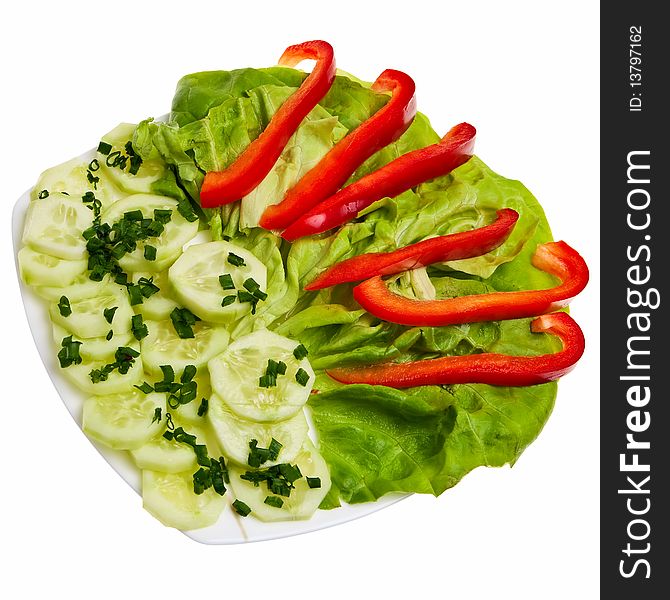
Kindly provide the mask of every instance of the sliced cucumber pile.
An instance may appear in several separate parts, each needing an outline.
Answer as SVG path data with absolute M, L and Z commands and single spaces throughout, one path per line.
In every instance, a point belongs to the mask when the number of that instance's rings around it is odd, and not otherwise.
M 230 323 L 251 312 L 264 295 L 267 283 L 267 269 L 250 251 L 225 241 L 214 241 L 189 246 L 169 270 L 169 279 L 180 302 L 194 313 L 207 321 L 225 324 Z
M 299 452 L 308 433 L 308 424 L 302 411 L 285 420 L 272 423 L 258 422 L 240 418 L 230 410 L 217 394 L 212 394 L 209 400 L 208 418 L 218 442 L 224 454 L 233 461 L 241 465 L 247 465 L 250 448 L 248 443 L 253 439 L 257 440 L 259 446 L 267 448 L 270 444 L 273 438 L 280 442 L 282 446 L 277 459 L 265 462 L 263 466 L 271 466 L 278 463 L 294 461 Z
M 165 525 L 183 530 L 189 530 L 207 527 L 216 523 L 225 505 L 225 500 L 211 488 L 198 495 L 194 494 L 192 473 L 188 471 L 181 473 L 170 473 L 144 470 L 142 476 L 142 492 L 144 508 Z
M 298 345 L 295 341 L 266 330 L 259 330 L 237 340 L 229 346 L 227 350 L 208 363 L 213 389 L 234 414 L 242 418 L 260 422 L 273 422 L 288 418 L 299 412 L 307 401 L 314 382 L 314 371 L 305 357 L 299 360 L 294 356 L 294 351 Z M 269 385 L 264 385 L 262 380 L 268 374 L 269 361 L 282 362 L 286 373 L 277 375 Z M 300 369 L 308 377 L 303 385 L 295 379 Z
M 148 335 L 141 340 L 142 358 L 145 369 L 149 372 L 159 374 L 161 365 L 171 365 L 175 371 L 181 371 L 188 365 L 193 365 L 199 369 L 205 366 L 209 360 L 220 353 L 228 346 L 229 334 L 227 330 L 221 327 L 212 326 L 202 322 L 197 322 L 193 327 L 194 338 L 180 338 L 175 329 L 171 320 L 164 321 L 146 321 Z
M 253 319 L 257 306 L 267 300 L 267 268 L 248 250 L 227 241 L 203 241 L 198 237 L 199 222 L 187 220 L 177 199 L 154 194 L 154 186 L 167 172 L 163 161 L 153 156 L 139 162 L 131 143 L 136 125 L 122 124 L 103 137 L 94 160 L 72 160 L 43 172 L 31 195 L 18 262 L 21 278 L 46 302 L 53 329 L 54 360 L 63 376 L 82 392 L 82 430 L 93 440 L 114 449 L 128 451 L 141 473 L 144 507 L 167 526 L 188 530 L 214 525 L 225 506 L 223 483 L 234 497 L 250 506 L 251 516 L 266 521 L 310 518 L 331 486 L 327 466 L 308 437 L 309 428 L 303 408 L 314 384 L 314 372 L 297 342 L 264 329 L 243 336 L 230 345 L 231 331 L 238 336 L 259 326 Z M 268 469 L 293 474 L 291 480 L 270 490 L 267 479 L 256 485 L 240 477 L 262 478 Z M 152 229 L 159 215 L 162 229 Z
M 133 194 L 114 203 L 102 213 L 102 221 L 112 224 L 118 221 L 127 213 L 133 211 L 141 211 L 144 218 L 153 218 L 155 210 L 171 210 L 171 217 L 160 236 L 151 238 L 145 242 L 139 241 L 135 250 L 126 254 L 118 260 L 119 264 L 125 271 L 143 271 L 158 272 L 167 268 L 181 255 L 184 245 L 196 235 L 198 230 L 198 221 L 189 222 L 177 210 L 178 202 L 172 198 L 151 194 Z M 145 245 L 150 245 L 156 249 L 155 259 L 150 260 L 145 257 Z
M 257 519 L 268 522 L 277 521 L 308 519 L 313 515 L 330 489 L 331 481 L 327 465 L 310 440 L 306 437 L 304 443 L 294 463 L 299 469 L 302 477 L 296 480 L 289 496 L 281 496 L 273 493 L 268 487 L 267 482 L 261 482 L 257 485 L 241 478 L 248 471 L 237 466 L 230 466 L 230 482 L 232 490 L 237 498 L 246 504 Z M 268 498 L 274 498 L 276 503 L 281 499 L 281 506 L 275 506 L 267 502 Z M 319 487 L 310 487 L 310 479 L 312 484 Z

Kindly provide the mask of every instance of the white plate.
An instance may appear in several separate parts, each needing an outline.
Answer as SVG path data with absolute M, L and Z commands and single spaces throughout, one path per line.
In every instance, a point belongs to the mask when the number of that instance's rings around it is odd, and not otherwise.
M 252 518 L 241 518 L 228 506 L 223 512 L 217 523 L 207 528 L 182 532 L 191 539 L 206 544 L 234 544 L 266 540 L 306 533 L 357 519 L 390 505 L 407 496 L 409 494 L 389 494 L 376 502 L 344 506 L 330 511 L 318 510 L 310 520 L 264 523 Z M 80 428 L 83 398 L 83 393 L 63 377 L 56 357 L 57 351 L 52 338 L 51 325 L 47 310 L 47 303 L 36 295 L 19 277 L 20 289 L 29 325 L 40 356 L 51 379 L 64 404 Z M 141 482 L 140 473 L 127 452 L 114 450 L 91 441 L 98 451 L 126 482 L 139 494 Z M 12 219 L 13 242 L 15 257 L 20 247 L 26 211 L 30 201 L 28 189 L 15 203 Z M 95 155 L 94 148 L 79 157 L 83 160 L 91 160 Z M 233 500 L 229 491 L 225 496 L 229 505 Z

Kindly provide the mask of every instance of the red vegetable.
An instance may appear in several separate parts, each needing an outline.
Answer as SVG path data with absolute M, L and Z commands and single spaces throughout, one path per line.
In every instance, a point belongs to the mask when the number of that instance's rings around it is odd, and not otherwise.
M 488 353 L 446 357 L 401 363 L 387 363 L 362 367 L 346 367 L 327 370 L 328 375 L 341 383 L 383 385 L 395 388 L 404 388 L 425 385 L 440 385 L 474 383 L 482 383 L 501 386 L 526 386 L 544 383 L 558 379 L 571 370 L 584 352 L 585 343 L 583 333 L 575 321 L 567 313 L 555 313 L 538 317 L 531 322 L 531 331 L 537 333 L 544 332 L 559 336 L 564 347 L 558 353 L 534 356 L 513 356 L 495 353 Z
M 276 112 L 265 129 L 237 158 L 234 162 L 223 171 L 207 173 L 200 192 L 200 200 L 203 207 L 210 208 L 230 203 L 238 200 L 255 189 L 270 171 L 276 162 L 291 136 L 303 120 L 329 90 L 334 80 L 336 69 L 332 45 L 324 41 L 317 40 L 301 43 L 287 48 L 279 60 L 281 65 L 294 66 L 304 59 L 316 59 L 316 65 L 297 91 L 288 98 Z
M 418 300 L 404 297 L 390 291 L 380 276 L 374 277 L 356 286 L 353 291 L 354 297 L 364 309 L 378 318 L 395 323 L 414 326 L 441 326 L 462 323 L 530 317 L 551 312 L 565 306 L 585 288 L 589 277 L 588 268 L 582 257 L 565 242 L 560 241 L 538 245 L 532 260 L 534 266 L 560 279 L 561 283 L 555 287 L 543 290 L 498 292 L 436 300 Z
M 404 271 L 420 268 L 438 262 L 463 259 L 482 255 L 496 248 L 506 240 L 518 219 L 518 212 L 507 208 L 497 211 L 497 220 L 492 224 L 472 230 L 428 239 L 391 252 L 362 254 L 333 265 L 303 289 L 310 291 L 321 289 L 345 282 L 360 281 L 378 275 L 393 275 Z
M 472 154 L 476 129 L 467 123 L 461 123 L 450 130 L 440 142 L 405 154 L 377 170 L 361 178 L 323 201 L 297 220 L 283 232 L 282 237 L 290 241 L 306 236 L 323 232 L 338 226 L 352 219 L 362 210 L 381 198 L 395 196 L 421 183 L 439 176 L 447 174 L 468 160 Z
M 400 137 L 413 121 L 416 111 L 415 84 L 411 77 L 402 72 L 388 69 L 379 76 L 372 86 L 375 91 L 392 91 L 392 97 L 381 109 L 341 140 L 309 171 L 288 192 L 279 204 L 269 206 L 265 211 L 259 224 L 266 229 L 284 229 L 310 209 L 339 190 L 359 166 L 372 155 Z

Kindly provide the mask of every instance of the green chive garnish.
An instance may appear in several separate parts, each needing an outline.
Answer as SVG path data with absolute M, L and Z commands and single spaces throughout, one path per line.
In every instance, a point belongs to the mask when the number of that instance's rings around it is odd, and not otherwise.
M 112 339 L 113 335 L 113 331 L 111 328 L 106 335 L 105 338 L 108 341 Z
M 309 380 L 309 376 L 307 372 L 303 369 L 299 368 L 295 375 L 295 379 L 302 387 L 306 386 Z
M 195 335 L 192 327 L 196 322 L 202 320 L 186 308 L 174 308 L 170 314 L 170 318 L 173 324 L 175 330 L 178 336 L 183 339 L 191 339 L 195 337 Z
M 154 391 L 154 389 L 148 382 L 144 382 L 140 385 L 134 385 L 135 389 L 136 388 L 145 394 L 148 394 Z
M 223 298 L 221 305 L 223 307 L 229 306 L 235 302 L 237 298 L 237 296 L 233 295 L 228 295 Z
M 231 274 L 223 274 L 219 276 L 219 281 L 221 286 L 224 290 L 228 290 L 235 289 L 235 285 L 232 278 Z
M 299 344 L 293 351 L 293 354 L 296 359 L 300 360 L 304 358 L 308 355 L 308 352 L 306 348 L 303 344 Z
M 155 261 L 156 259 L 157 251 L 156 247 L 149 245 L 145 245 L 143 254 L 145 259 L 151 261 Z
M 155 422 L 160 422 L 162 418 L 162 408 L 160 407 L 156 407 L 154 411 L 154 414 L 151 422 L 152 424 Z
M 208 400 L 204 398 L 202 398 L 201 402 L 197 411 L 197 415 L 201 417 L 202 417 L 207 413 L 208 409 Z
M 309 488 L 314 489 L 321 488 L 321 479 L 318 477 L 306 477 L 306 481 L 308 485 Z
M 144 298 L 141 287 L 138 285 L 129 284 L 127 288 L 130 304 L 133 305 L 142 304 Z
M 265 504 L 278 508 L 282 507 L 284 503 L 283 499 L 277 496 L 267 496 L 264 501 Z
M 117 311 L 118 307 L 105 308 L 103 312 L 105 320 L 110 324 L 112 323 L 116 311 Z
M 251 512 L 251 508 L 246 504 L 237 498 L 232 504 L 233 509 L 241 516 L 244 517 L 248 516 Z
M 62 339 L 61 348 L 57 355 L 61 368 L 65 368 L 70 366 L 73 364 L 80 364 L 82 361 L 79 351 L 82 342 L 72 340 L 72 336 L 71 335 Z
M 227 258 L 227 262 L 233 265 L 234 266 L 240 267 L 241 266 L 245 266 L 246 264 L 243 258 L 231 252 L 230 251 Z
M 63 317 L 67 317 L 71 315 L 72 311 L 69 300 L 65 295 L 60 297 L 58 304 L 58 308 L 60 313 Z
M 38 195 L 39 200 L 40 199 L 44 199 L 48 197 L 49 195 L 49 191 L 45 189 L 41 191 L 40 191 Z
M 135 338 L 139 341 L 144 338 L 149 334 L 147 325 L 143 322 L 143 318 L 141 314 L 137 314 L 132 316 L 131 321 L 131 330 Z
M 180 378 L 181 383 L 188 383 L 192 381 L 197 372 L 197 368 L 193 365 L 186 365 L 184 369 Z
M 112 145 L 106 142 L 102 141 L 100 141 L 99 145 L 97 150 L 100 154 L 107 155 L 109 154 L 112 148 Z

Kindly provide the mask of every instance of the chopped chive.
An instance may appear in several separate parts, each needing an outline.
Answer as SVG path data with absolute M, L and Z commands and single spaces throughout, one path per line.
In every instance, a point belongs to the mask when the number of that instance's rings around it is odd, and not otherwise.
M 133 386 L 142 392 L 142 393 L 147 394 L 148 394 L 154 391 L 154 389 L 148 382 L 144 382 L 140 385 L 135 385 Z
M 141 210 L 137 209 L 138 210 L 129 211 L 125 212 L 123 218 L 128 221 L 134 222 L 135 221 L 142 221 L 144 218 L 143 214 Z
M 293 351 L 293 353 L 294 357 L 298 360 L 300 360 L 304 358 L 308 355 L 308 352 L 306 348 L 303 344 L 299 344 Z
M 275 368 L 277 373 L 281 375 L 285 375 L 287 370 L 287 365 L 282 361 L 278 361 Z
M 79 352 L 79 349 L 82 344 L 82 342 L 72 340 L 72 335 L 64 338 L 61 342 L 61 349 L 57 355 L 61 368 L 65 368 L 74 364 L 76 365 L 81 363 L 82 359 Z
M 196 322 L 202 320 L 186 308 L 180 308 L 176 307 L 170 314 L 170 318 L 173 324 L 175 331 L 180 338 L 185 339 L 191 339 L 195 337 L 195 335 L 192 327 Z
M 281 443 L 276 440 L 277 439 L 272 438 L 268 448 L 270 460 L 276 460 L 282 447 L 283 447 Z
M 264 501 L 264 503 L 268 505 L 276 508 L 280 508 L 282 507 L 284 503 L 283 499 L 277 496 L 267 496 Z
M 154 414 L 151 422 L 152 424 L 155 422 L 160 422 L 162 418 L 162 408 L 160 407 L 156 407 L 154 411 Z
M 197 413 L 198 416 L 202 417 L 207 413 L 208 409 L 208 400 L 204 398 L 202 398 L 201 402 L 198 408 Z
M 151 261 L 155 261 L 156 259 L 157 251 L 156 247 L 149 245 L 145 245 L 143 254 L 145 259 Z
M 180 383 L 188 383 L 192 381 L 197 372 L 197 368 L 193 365 L 185 365 L 184 369 L 180 378 Z
M 192 206 L 187 198 L 182 198 L 178 203 L 177 208 L 178 212 L 189 222 L 193 222 L 199 219 L 195 213 Z
M 224 290 L 228 290 L 235 289 L 235 285 L 232 279 L 231 275 L 226 273 L 219 276 L 219 281 L 221 286 Z
M 174 382 L 175 375 L 173 367 L 170 365 L 160 365 L 159 367 L 162 372 L 163 376 L 163 382 L 170 383 Z
M 103 313 L 104 315 L 105 320 L 110 324 L 112 323 L 116 310 L 117 311 L 118 307 L 117 306 L 113 307 L 104 309 Z
M 58 308 L 61 316 L 66 317 L 70 316 L 72 313 L 72 311 L 69 300 L 65 295 L 60 297 L 58 304 Z
M 267 299 L 268 295 L 268 294 L 258 289 L 253 292 L 253 295 L 259 300 L 263 301 Z
M 306 481 L 310 489 L 314 489 L 321 488 L 321 479 L 318 477 L 306 477 Z
M 147 298 L 156 293 L 160 291 L 160 288 L 153 283 L 153 277 L 149 278 L 141 277 L 138 280 L 137 285 L 139 286 L 141 293 L 144 298 Z
M 254 296 L 250 293 L 245 291 L 240 290 L 237 295 L 239 302 L 244 303 L 248 302 L 252 303 L 256 301 L 255 300 Z
M 135 338 L 139 341 L 144 338 L 149 334 L 147 325 L 143 322 L 143 318 L 141 314 L 136 314 L 131 317 L 131 330 Z
M 112 145 L 106 142 L 102 141 L 101 140 L 97 149 L 97 152 L 104 155 L 108 155 L 112 149 Z
M 237 498 L 232 504 L 233 509 L 241 516 L 244 517 L 248 516 L 251 512 L 251 508 L 246 504 Z
M 295 379 L 297 383 L 299 383 L 302 387 L 306 386 L 309 380 L 309 375 L 304 369 L 300 368 L 299 368 L 295 375 Z
M 231 252 L 230 251 L 227 258 L 227 262 L 233 265 L 238 267 L 242 266 L 246 266 L 246 264 L 243 258 Z
M 112 339 L 113 335 L 113 331 L 111 328 L 106 335 L 105 338 L 108 341 Z
M 138 285 L 129 284 L 127 287 L 130 303 L 132 305 L 142 304 L 144 298 L 141 287 Z
M 260 285 L 252 278 L 249 278 L 244 281 L 243 286 L 247 290 L 252 293 L 255 291 L 260 289 Z
M 88 169 L 92 172 L 98 171 L 100 169 L 100 165 L 98 160 L 97 159 L 93 159 L 88 165 Z
M 172 209 L 154 209 L 154 220 L 159 222 L 163 224 L 167 224 L 171 219 L 172 213 Z
M 263 388 L 276 387 L 276 376 L 268 374 L 264 374 L 259 379 L 259 387 Z
M 41 191 L 40 191 L 38 195 L 39 200 L 40 199 L 44 199 L 48 197 L 49 195 L 49 191 L 45 189 Z
M 237 296 L 233 295 L 228 295 L 223 298 L 221 305 L 223 307 L 229 306 L 235 302 L 237 298 Z

